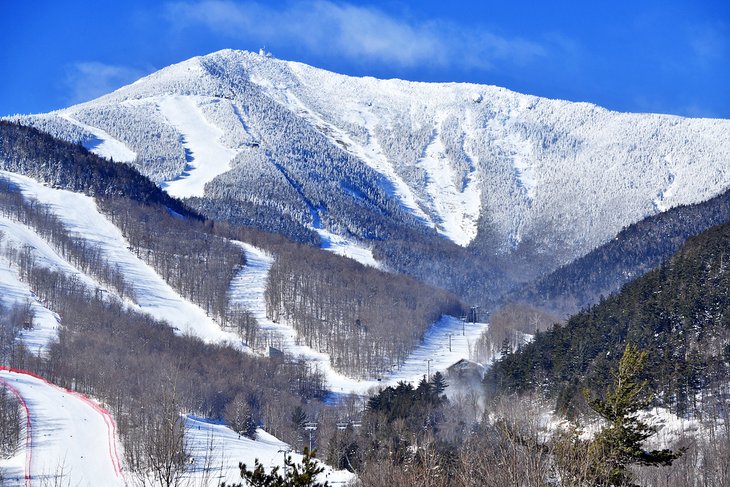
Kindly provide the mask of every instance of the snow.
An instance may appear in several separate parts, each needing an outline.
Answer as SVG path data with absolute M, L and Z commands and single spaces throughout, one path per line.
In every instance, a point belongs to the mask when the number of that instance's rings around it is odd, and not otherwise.
M 55 113 L 24 117 L 52 130 L 53 120 L 65 114 L 108 129 L 137 147 L 144 171 L 162 182 L 181 170 L 180 149 L 187 148 L 193 158 L 184 177 L 168 183 L 172 194 L 200 194 L 206 182 L 227 168 L 235 148 L 292 155 L 286 137 L 269 136 L 281 126 L 269 123 L 279 104 L 293 114 L 288 129 L 298 131 L 314 130 L 362 162 L 343 168 L 349 181 L 362 180 L 364 165 L 378 173 L 379 195 L 405 210 L 392 215 L 395 226 L 420 223 L 463 245 L 488 234 L 499 250 L 511 251 L 517 243 L 528 241 L 545 252 L 558 254 L 562 264 L 604 243 L 629 224 L 672 207 L 705 201 L 730 186 L 730 121 L 614 112 L 589 104 L 533 97 L 494 86 L 459 83 L 426 83 L 351 77 L 243 51 L 225 50 L 170 66 L 102 98 Z M 224 197 L 279 195 L 273 203 L 305 225 L 310 218 L 291 202 L 291 181 L 278 181 L 283 186 L 263 190 L 255 185 L 257 166 L 251 166 L 252 173 L 231 174 Z M 332 228 L 348 228 L 347 194 L 322 195 Z M 119 127 L 114 117 L 121 115 L 120 105 L 135 113 L 124 113 L 132 123 Z M 57 126 L 55 131 L 71 140 L 79 135 Z M 474 238 L 476 221 L 485 226 Z M 210 154 L 222 154 L 214 158 L 215 168 L 209 166 Z M 167 136 L 155 139 L 165 127 Z M 313 149 L 305 144 L 296 151 Z
M 85 239 L 89 244 L 98 247 L 107 261 L 122 268 L 125 278 L 125 283 L 131 287 L 133 304 L 143 311 L 158 319 L 167 321 L 181 333 L 188 333 L 198 336 L 206 342 L 240 344 L 242 340 L 236 335 L 222 330 L 220 326 L 199 307 L 188 301 L 171 288 L 153 269 L 134 254 L 118 228 L 99 212 L 93 198 L 73 192 L 49 188 L 29 178 L 0 170 L 0 175 L 16 183 L 25 197 L 34 199 L 49 206 L 57 217 L 61 219 L 69 233 Z
M 434 323 L 425 334 L 422 344 L 414 350 L 399 368 L 383 378 L 381 382 L 384 386 L 396 384 L 401 381 L 412 382 L 416 383 L 424 377 L 430 369 L 431 375 L 437 371 L 443 372 L 452 365 L 462 359 L 469 359 L 471 346 L 477 341 L 488 326 L 488 323 L 469 323 L 451 316 L 443 316 L 440 320 Z
M 49 342 L 56 337 L 59 320 L 58 315 L 45 307 L 30 289 L 27 284 L 21 281 L 17 268 L 11 266 L 7 259 L 3 255 L 0 259 L 0 298 L 6 307 L 30 304 L 33 314 L 33 329 L 21 331 L 21 339 L 32 352 L 45 353 Z M 3 235 L 2 242 L 3 251 L 10 246 L 16 249 L 30 249 L 38 265 L 70 275 L 76 276 L 92 289 L 98 287 L 93 280 L 84 275 L 58 255 L 45 241 L 26 226 L 0 215 L 0 231 Z
M 316 228 L 321 240 L 321 248 L 334 253 L 354 260 L 364 265 L 380 269 L 382 269 L 382 265 L 374 258 L 371 248 L 361 245 L 356 242 L 321 228 Z
M 230 287 L 229 302 L 231 306 L 240 306 L 252 313 L 258 323 L 258 333 L 269 337 L 271 345 L 294 357 L 306 360 L 312 365 L 324 373 L 330 386 L 350 391 L 358 390 L 364 392 L 371 385 L 347 377 L 337 372 L 331 367 L 329 355 L 297 343 L 298 336 L 296 330 L 291 326 L 285 323 L 277 323 L 267 317 L 265 293 L 268 274 L 274 259 L 263 250 L 246 243 L 237 242 L 245 251 L 247 263 L 233 280 Z
M 293 450 L 290 446 L 261 429 L 257 429 L 256 440 L 244 437 L 222 424 L 193 416 L 186 416 L 186 444 L 194 460 L 191 471 L 186 474 L 184 481 L 191 481 L 197 485 L 218 485 L 224 481 L 230 483 L 241 481 L 238 463 L 242 462 L 252 469 L 256 458 L 264 465 L 267 472 L 274 466 L 279 466 L 282 473 L 284 468 L 284 451 Z M 348 471 L 336 471 L 325 465 L 325 470 L 319 477 L 320 481 L 328 481 L 332 486 L 343 485 L 355 477 Z M 293 462 L 300 463 L 303 457 L 299 454 L 290 452 Z
M 5 485 L 70 485 L 82 487 L 94 485 L 139 485 L 139 479 L 125 477 L 115 423 L 107 411 L 97 402 L 79 393 L 62 388 L 29 373 L 0 367 L 0 384 L 6 385 L 20 400 L 29 422 L 20 450 L 12 457 L 0 460 Z M 256 440 L 242 437 L 223 424 L 194 416 L 186 416 L 186 448 L 192 458 L 191 466 L 182 479 L 185 485 L 219 485 L 221 481 L 234 482 L 240 481 L 239 461 L 251 466 L 258 458 L 268 471 L 276 464 L 283 468 L 284 451 L 290 452 L 293 462 L 301 463 L 302 455 L 293 452 L 291 447 L 261 429 L 257 430 Z M 347 471 L 336 471 L 324 464 L 325 469 L 319 479 L 329 481 L 331 485 L 344 485 L 355 477 Z
M 80 394 L 66 390 L 31 375 L 5 369 L 0 371 L 0 381 L 16 391 L 24 403 L 30 415 L 30 437 L 25 443 L 25 447 L 9 460 L 0 460 L 7 485 L 61 485 L 88 486 L 97 485 L 112 486 L 125 484 L 117 448 L 115 425 L 110 415 L 94 401 Z M 27 481 L 23 478 L 29 473 L 31 478 Z M 29 463 L 30 472 L 25 471 Z
M 114 138 L 109 134 L 103 130 L 80 122 L 72 117 L 70 112 L 63 111 L 58 114 L 62 118 L 80 127 L 94 135 L 94 140 L 84 142 L 83 146 L 95 154 L 108 159 L 112 159 L 117 162 L 132 162 L 137 158 L 137 154 L 126 146 L 125 144 Z
M 303 117 L 325 134 L 330 140 L 367 164 L 373 169 L 385 177 L 384 182 L 389 186 L 385 188 L 390 195 L 399 200 L 403 208 L 425 224 L 430 226 L 434 225 L 431 218 L 423 211 L 416 196 L 404 179 L 398 175 L 392 163 L 383 152 L 374 133 L 378 122 L 377 118 L 365 105 L 351 102 L 346 102 L 350 117 L 356 123 L 361 123 L 368 133 L 367 143 L 362 144 L 345 131 L 327 121 L 300 101 L 293 93 L 284 92 L 281 99 L 289 109 Z M 258 79 L 256 83 L 264 83 L 265 87 L 272 88 L 262 79 Z
M 182 142 L 190 159 L 184 172 L 174 180 L 164 182 L 160 185 L 167 193 L 178 198 L 203 196 L 205 184 L 221 174 L 231 169 L 230 163 L 236 154 L 235 150 L 225 147 L 219 140 L 223 134 L 222 130 L 208 122 L 197 104 L 205 101 L 203 97 L 181 96 L 167 96 L 159 99 L 157 103 L 162 113 L 183 136 Z
M 373 388 L 395 385 L 400 381 L 418 382 L 427 373 L 429 366 L 432 373 L 444 370 L 461 359 L 469 358 L 471 345 L 476 342 L 488 325 L 484 323 L 465 323 L 458 319 L 450 316 L 445 316 L 433 324 L 426 333 L 422 342 L 407 358 L 401 366 L 382 378 L 371 380 L 359 380 L 348 377 L 336 371 L 331 365 L 329 355 L 297 343 L 297 332 L 293 327 L 283 322 L 277 323 L 268 318 L 266 312 L 265 289 L 269 271 L 274 259 L 264 251 L 249 244 L 238 242 L 246 254 L 247 263 L 232 282 L 229 296 L 231 305 L 241 306 L 253 314 L 258 323 L 259 332 L 270 337 L 272 345 L 289 355 L 306 360 L 319 369 L 325 375 L 330 391 L 336 395 L 345 394 L 365 394 Z M 449 335 L 451 335 L 451 350 L 449 350 Z
M 438 215 L 439 219 L 437 230 L 458 245 L 467 247 L 477 235 L 477 225 L 480 214 L 481 190 L 471 177 L 463 189 L 457 188 L 455 183 L 457 179 L 454 168 L 447 160 L 446 149 L 440 135 L 441 120 L 438 120 L 431 143 L 427 146 L 424 156 L 416 163 L 427 173 L 426 191 L 429 196 L 428 200 L 433 209 L 433 214 Z
M 504 138 L 506 149 L 512 152 L 513 162 L 519 187 L 524 188 L 529 199 L 532 200 L 536 197 L 537 175 L 532 165 L 535 159 L 532 147 L 529 141 L 523 139 L 516 134 L 510 134 Z

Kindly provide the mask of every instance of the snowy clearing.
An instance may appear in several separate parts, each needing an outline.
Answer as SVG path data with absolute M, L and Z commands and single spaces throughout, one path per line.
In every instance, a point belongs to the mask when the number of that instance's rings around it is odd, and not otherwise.
M 273 261 L 272 257 L 262 250 L 251 245 L 239 242 L 246 254 L 247 264 L 232 281 L 230 292 L 230 304 L 241 306 L 253 314 L 257 321 L 260 331 L 269 337 L 270 343 L 290 355 L 307 360 L 324 373 L 330 390 L 335 394 L 364 394 L 374 388 L 393 385 L 402 380 L 416 382 L 428 373 L 429 366 L 431 372 L 443 371 L 461 359 L 469 358 L 471 344 L 476 342 L 487 325 L 486 323 L 465 323 L 455 317 L 445 316 L 431 326 L 425 335 L 422 343 L 410 355 L 399 368 L 395 367 L 392 373 L 378 380 L 358 380 L 347 377 L 332 368 L 328 354 L 318 352 L 309 347 L 297 344 L 297 334 L 294 328 L 284 323 L 275 323 L 266 316 L 265 289 L 268 273 Z
M 30 418 L 25 445 L 13 458 L 0 461 L 7 485 L 71 485 L 84 487 L 97 485 L 112 486 L 125 484 L 118 453 L 114 421 L 108 413 L 96 402 L 80 394 L 59 387 L 26 373 L 0 369 L 0 381 L 16 392 L 22 401 Z
M 160 99 L 157 103 L 162 113 L 168 120 L 183 136 L 182 143 L 186 150 L 189 159 L 185 172 L 173 180 L 164 182 L 160 186 L 170 195 L 181 198 L 186 197 L 203 196 L 205 184 L 221 174 L 231 169 L 230 162 L 236 156 L 236 151 L 228 148 L 218 141 L 224 132 L 206 120 L 198 105 L 201 97 L 183 96 L 168 96 Z
M 49 206 L 57 217 L 62 221 L 70 233 L 86 240 L 89 244 L 99 248 L 107 261 L 114 265 L 118 265 L 123 269 L 126 283 L 132 287 L 134 303 L 143 311 L 158 319 L 167 321 L 181 333 L 190 333 L 208 342 L 221 343 L 241 344 L 241 340 L 236 334 L 224 332 L 219 325 L 200 308 L 182 297 L 164 281 L 153 269 L 134 254 L 118 228 L 99 212 L 93 198 L 73 192 L 49 188 L 29 178 L 0 170 L 0 175 L 16 183 L 24 196 Z
M 190 480 L 195 485 L 218 485 L 224 481 L 229 483 L 241 481 L 238 463 L 242 462 L 252 469 L 256 458 L 264 465 L 267 472 L 274 466 L 279 466 L 283 472 L 285 451 L 291 451 L 291 447 L 261 429 L 257 429 L 256 440 L 252 440 L 238 434 L 222 424 L 191 416 L 186 418 L 186 443 L 193 459 L 191 471 L 185 475 L 185 480 Z M 325 470 L 319 477 L 320 481 L 328 481 L 332 486 L 345 484 L 355 476 L 349 472 L 333 470 L 325 465 Z M 302 459 L 302 455 L 291 453 L 292 461 L 299 463 Z
M 437 120 L 432 141 L 427 147 L 423 158 L 418 161 L 418 165 L 425 170 L 428 176 L 426 184 L 426 191 L 429 196 L 428 201 L 435 215 L 439 217 L 437 228 L 438 232 L 451 240 L 459 246 L 467 247 L 476 236 L 481 204 L 481 192 L 477 184 L 470 178 L 463 188 L 457 188 L 455 184 L 456 176 L 454 168 L 449 162 L 446 149 L 441 137 L 441 128 L 442 120 Z
M 126 146 L 125 144 L 114 138 L 109 134 L 103 130 L 80 122 L 72 117 L 70 113 L 66 112 L 59 112 L 60 117 L 80 127 L 94 135 L 95 139 L 84 143 L 84 147 L 93 153 L 116 162 L 132 162 L 136 160 L 137 154 Z
M 338 255 L 352 259 L 364 265 L 383 270 L 382 266 L 374 257 L 371 249 L 346 238 L 328 231 L 320 228 L 316 228 L 321 240 L 321 249 L 332 252 Z

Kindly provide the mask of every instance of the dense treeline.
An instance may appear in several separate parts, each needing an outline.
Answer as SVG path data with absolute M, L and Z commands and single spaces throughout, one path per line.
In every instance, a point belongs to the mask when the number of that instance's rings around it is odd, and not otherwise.
M 513 351 L 525 344 L 537 331 L 544 331 L 560 320 L 556 317 L 538 309 L 519 303 L 509 303 L 491 313 L 489 317 L 489 325 L 479 338 L 474 344 L 472 349 L 471 358 L 479 363 L 488 364 L 505 354 Z
M 114 163 L 91 153 L 80 145 L 64 142 L 36 129 L 0 119 L 0 168 L 30 177 L 53 186 L 97 197 L 124 196 L 133 200 L 149 204 L 158 203 L 186 216 L 195 216 L 193 212 L 178 200 L 171 197 L 161 190 L 151 181 L 130 165 Z
M 730 371 L 730 281 L 728 258 L 730 251 L 730 223 L 724 223 L 688 240 L 679 252 L 658 268 L 623 288 L 620 293 L 605 299 L 595 306 L 571 318 L 564 326 L 558 325 L 548 332 L 537 334 L 532 342 L 499 361 L 488 373 L 487 380 L 491 390 L 544 390 L 558 397 L 558 406 L 563 409 L 572 407 L 583 383 L 601 387 L 610 381 L 609 372 L 620 356 L 620 350 L 628 341 L 649 353 L 648 368 L 652 390 L 657 393 L 657 401 L 680 412 L 702 409 L 713 411 L 715 407 L 713 401 L 721 399 Z
M 19 402 L 10 391 L 4 385 L 0 380 L 0 458 L 7 458 L 13 456 L 20 446 L 20 440 L 23 429 L 22 413 Z M 2 474 L 0 471 L 0 482 L 2 482 Z
M 29 305 L 20 304 L 7 308 L 0 303 L 0 366 L 8 366 L 13 363 L 16 357 L 26 353 L 25 347 L 18 339 L 21 330 L 32 326 L 32 312 Z M 22 426 L 20 404 L 11 392 L 5 386 L 0 379 L 0 458 L 6 458 L 13 455 L 20 446 L 19 442 L 22 431 Z M 2 476 L 0 471 L 0 485 L 2 482 Z M 0 242 L 3 235 L 0 231 Z
M 650 402 L 652 397 L 640 375 L 648 354 L 631 349 L 624 354 L 621 367 L 613 372 L 612 386 L 602 391 L 591 386 L 595 399 L 579 422 L 561 421 L 540 394 L 506 395 L 489 400 L 460 393 L 463 384 L 455 376 L 424 378 L 417 387 L 403 383 L 383 389 L 370 398 L 359 429 L 348 428 L 337 431 L 327 447 L 329 464 L 356 471 L 363 486 L 400 485 L 478 487 L 515 485 L 577 487 L 596 487 L 650 485 L 668 487 L 724 485 L 729 481 L 730 452 L 730 429 L 721 425 L 730 418 L 726 413 L 685 429 L 668 425 L 662 432 L 646 423 L 646 417 L 636 414 Z M 589 423 L 594 431 L 587 435 L 582 427 Z M 600 415 L 606 422 L 596 422 Z
M 281 208 L 275 205 L 267 205 L 263 202 L 251 203 L 240 198 L 236 199 L 210 198 L 189 198 L 184 201 L 202 215 L 238 226 L 261 228 L 273 233 L 281 235 L 292 241 L 308 244 L 318 248 L 321 244 L 320 237 L 315 231 L 303 225 L 295 219 L 281 212 Z
M 270 271 L 266 295 L 268 313 L 276 320 L 282 319 L 292 324 L 305 338 L 308 345 L 331 355 L 333 366 L 349 376 L 372 377 L 391 370 L 391 365 L 401 363 L 419 342 L 426 329 L 443 314 L 460 315 L 462 308 L 457 298 L 451 294 L 431 288 L 407 277 L 387 274 L 352 261 L 321 252 L 305 252 L 292 248 L 291 250 L 279 249 L 276 260 Z
M 677 251 L 688 238 L 730 219 L 730 190 L 703 203 L 674 208 L 631 225 L 624 229 L 613 239 L 584 256 L 519 290 L 509 294 L 505 299 L 522 301 L 565 317 L 598 302 L 601 296 L 607 296 L 621 288 L 625 284 L 655 268 Z

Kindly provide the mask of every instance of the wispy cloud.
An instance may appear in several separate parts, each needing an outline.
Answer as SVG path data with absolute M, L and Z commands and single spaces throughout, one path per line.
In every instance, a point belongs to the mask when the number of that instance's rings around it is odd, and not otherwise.
M 525 64 L 546 55 L 546 47 L 526 38 L 502 36 L 484 29 L 466 28 L 447 21 L 436 20 L 420 22 L 393 16 L 375 7 L 323 0 L 314 0 L 293 3 L 282 9 L 276 9 L 261 3 L 250 1 L 212 0 L 167 3 L 167 16 L 171 24 L 180 29 L 203 27 L 214 33 L 231 39 L 267 42 L 286 42 L 329 57 L 339 57 L 355 62 L 388 64 L 406 67 L 425 66 L 459 66 L 465 68 L 490 69 L 501 63 Z
M 714 24 L 707 24 L 700 26 L 693 26 L 690 30 L 690 35 L 689 42 L 699 64 L 705 66 L 720 62 L 726 61 L 727 57 L 730 52 L 730 40 L 727 33 L 727 29 L 723 23 L 718 22 Z
M 68 90 L 68 102 L 73 104 L 87 101 L 108 93 L 143 76 L 145 73 L 135 68 L 118 65 L 113 65 L 97 62 L 77 62 L 67 67 L 65 83 Z

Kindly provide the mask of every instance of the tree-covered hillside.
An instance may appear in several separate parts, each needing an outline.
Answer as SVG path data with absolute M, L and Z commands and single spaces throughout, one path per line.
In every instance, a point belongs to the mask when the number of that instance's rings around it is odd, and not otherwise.
M 171 197 L 131 166 L 126 164 L 118 164 L 93 154 L 82 146 L 63 141 L 37 129 L 0 119 L 0 169 L 24 175 L 53 186 L 98 197 L 122 196 L 145 204 L 158 203 L 185 216 L 197 216 L 178 200 Z
M 542 390 L 558 397 L 558 407 L 565 407 L 575 403 L 583 386 L 601 390 L 611 381 L 609 370 L 614 369 L 627 342 L 648 352 L 647 376 L 659 402 L 682 411 L 699 406 L 697 399 L 727 386 L 730 368 L 730 226 L 729 222 L 714 227 L 691 239 L 671 258 L 658 268 L 623 288 L 620 293 L 605 299 L 595 306 L 572 317 L 564 326 L 558 325 L 548 332 L 537 334 L 532 342 L 497 362 L 486 378 L 489 388 L 496 391 L 521 390 Z
M 676 252 L 688 238 L 730 219 L 730 190 L 720 195 L 702 203 L 677 207 L 635 223 L 622 230 L 616 237 L 582 257 L 556 270 L 550 274 L 508 295 L 504 300 L 522 302 L 546 311 L 567 317 L 598 302 L 601 296 L 606 296 L 618 290 L 624 285 L 658 266 L 667 258 Z

